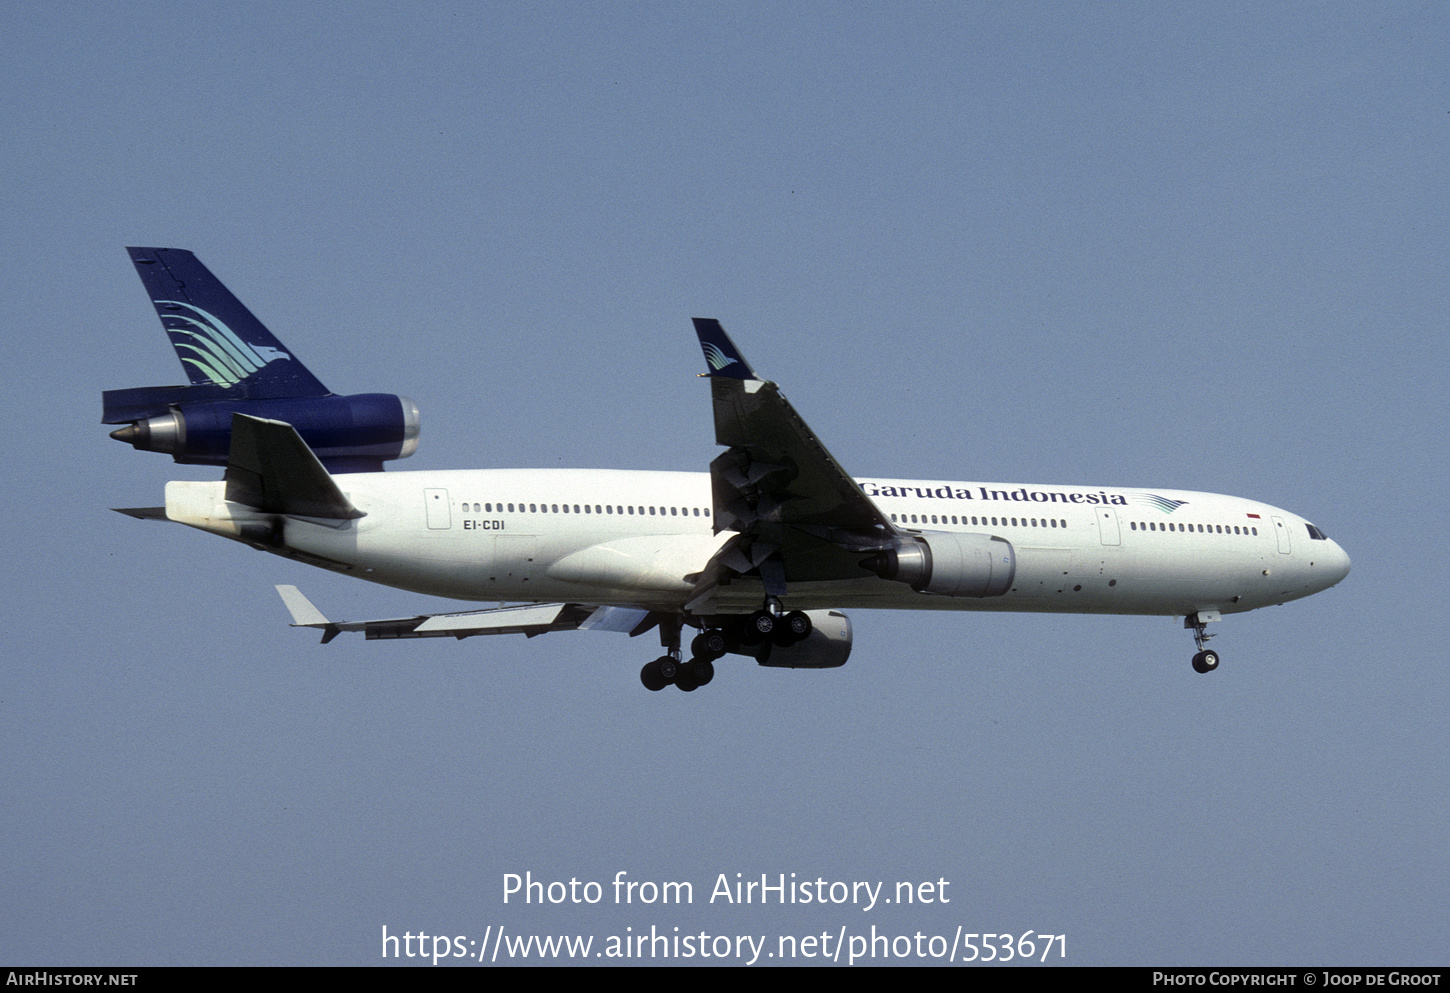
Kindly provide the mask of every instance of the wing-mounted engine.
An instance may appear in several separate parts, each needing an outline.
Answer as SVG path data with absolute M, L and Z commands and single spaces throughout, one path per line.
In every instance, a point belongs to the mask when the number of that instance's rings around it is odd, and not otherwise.
M 767 640 L 754 649 L 743 646 L 738 649 L 739 653 L 754 657 L 761 666 L 817 669 L 840 667 L 846 663 L 852 649 L 852 628 L 849 618 L 841 612 L 832 610 L 805 611 L 812 624 L 811 632 L 804 640 L 783 646 Z
M 1011 587 L 1015 574 L 1016 563 L 1014 549 L 1006 539 L 984 534 L 926 531 L 902 536 L 893 547 L 863 560 L 861 564 L 883 579 L 904 582 L 919 592 L 956 597 L 984 598 L 1004 595 Z
M 827 609 L 817 609 L 797 613 L 800 618 L 808 619 L 802 635 L 793 635 L 785 623 L 774 636 L 762 636 L 752 628 L 752 615 L 728 615 L 705 618 L 705 629 L 690 646 L 696 661 L 702 658 L 712 661 L 728 654 L 742 655 L 755 659 L 761 666 L 799 668 L 831 668 L 843 666 L 850 655 L 852 644 L 852 628 L 849 618 L 841 612 Z

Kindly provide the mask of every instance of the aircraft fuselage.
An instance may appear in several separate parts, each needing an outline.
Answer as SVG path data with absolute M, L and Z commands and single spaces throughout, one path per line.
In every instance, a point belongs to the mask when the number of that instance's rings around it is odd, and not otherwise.
M 343 522 L 286 518 L 271 548 L 378 583 L 425 594 L 475 601 L 577 600 L 679 611 L 689 601 L 695 577 L 732 533 L 714 534 L 709 474 L 700 473 L 558 469 L 426 471 L 354 474 L 337 477 L 344 494 L 366 516 Z M 1016 571 L 1009 591 L 991 598 L 935 596 L 865 573 L 857 579 L 789 582 L 787 605 L 793 609 L 844 608 L 998 610 L 1041 612 L 1186 615 L 1210 609 L 1232 614 L 1308 596 L 1338 583 L 1349 571 L 1348 555 L 1331 539 L 1314 537 L 1308 521 L 1287 511 L 1244 498 L 1188 491 L 863 478 L 856 482 L 904 531 L 982 533 L 1005 539 L 1016 552 Z M 267 516 L 225 500 L 222 482 L 173 482 L 167 488 L 167 517 L 208 531 L 262 543 L 246 526 Z M 761 582 L 742 576 L 716 593 L 715 612 L 749 612 L 763 599 Z

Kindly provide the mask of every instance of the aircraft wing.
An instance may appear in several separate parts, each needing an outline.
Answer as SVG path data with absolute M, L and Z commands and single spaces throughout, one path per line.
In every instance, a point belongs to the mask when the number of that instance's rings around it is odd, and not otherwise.
M 322 643 L 327 644 L 341 632 L 362 632 L 367 640 L 436 637 L 462 638 L 492 634 L 524 634 L 530 637 L 555 631 L 598 630 L 640 634 L 654 626 L 655 617 L 645 609 L 566 603 L 506 607 L 463 612 L 350 622 L 329 620 L 294 586 L 279 584 L 276 588 L 292 616 L 294 627 L 310 627 L 322 630 Z
M 741 536 L 724 546 L 702 575 L 696 590 L 697 596 L 729 574 L 758 573 L 769 595 L 784 596 L 786 582 L 863 578 L 874 574 L 860 564 L 863 558 L 890 546 L 898 529 L 839 464 L 774 384 L 757 376 L 717 320 L 696 318 L 693 323 L 709 366 L 717 443 L 728 448 L 710 464 L 716 532 L 737 531 Z

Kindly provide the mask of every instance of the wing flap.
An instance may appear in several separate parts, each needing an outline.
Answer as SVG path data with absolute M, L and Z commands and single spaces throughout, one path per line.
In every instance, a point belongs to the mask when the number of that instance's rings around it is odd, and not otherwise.
M 824 446 L 774 383 L 758 379 L 716 319 L 694 318 L 695 328 L 709 363 L 717 443 L 730 449 L 712 461 L 711 472 L 717 507 L 729 508 L 729 516 L 748 527 L 756 522 L 894 530 L 890 522 Z
M 728 448 L 710 463 L 716 532 L 737 531 L 741 536 L 720 551 L 695 587 L 696 599 L 729 573 L 759 575 L 772 596 L 788 582 L 861 578 L 871 574 L 860 565 L 862 553 L 887 547 L 897 528 L 828 451 L 774 383 L 759 379 L 716 319 L 695 318 L 695 328 L 709 367 L 717 443 Z

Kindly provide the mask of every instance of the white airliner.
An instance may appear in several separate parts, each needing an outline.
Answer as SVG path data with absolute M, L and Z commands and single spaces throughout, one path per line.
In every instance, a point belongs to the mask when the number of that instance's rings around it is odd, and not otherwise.
M 107 392 L 105 422 L 129 424 L 112 435 L 142 449 L 166 451 L 182 462 L 226 465 L 224 480 L 168 482 L 165 507 L 122 510 L 136 517 L 169 519 L 303 562 L 406 590 L 469 601 L 521 602 L 519 606 L 356 622 L 330 621 L 293 586 L 277 587 L 297 626 L 321 629 L 324 644 L 341 632 L 362 631 L 368 639 L 596 630 L 641 634 L 657 628 L 664 652 L 640 671 L 645 687 L 692 690 L 712 680 L 715 660 L 735 652 L 770 666 L 825 668 L 843 665 L 851 650 L 851 625 L 841 608 L 976 610 L 1183 616 L 1196 641 L 1193 668 L 1208 673 L 1219 665 L 1204 627 L 1222 616 L 1295 600 L 1332 587 L 1350 572 L 1349 556 L 1317 527 L 1295 514 L 1249 499 L 1180 490 L 850 477 L 772 383 L 759 378 L 716 320 L 693 322 L 708 365 L 719 453 L 705 473 L 589 470 L 368 471 L 417 447 L 417 408 L 401 397 L 333 396 L 187 251 L 130 249 L 193 385 Z M 684 630 L 697 629 L 685 658 Z

